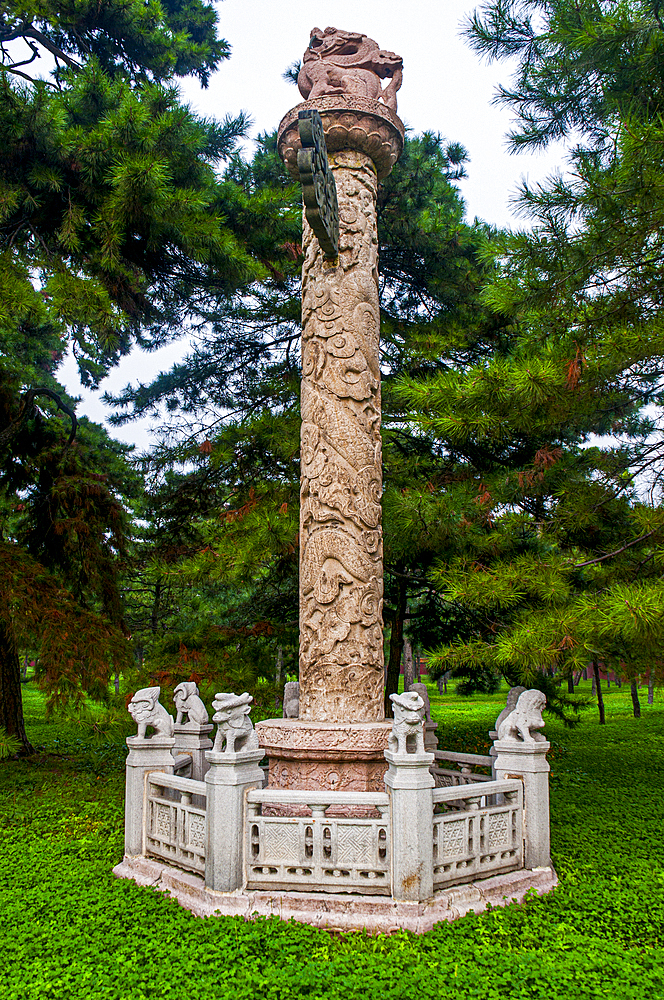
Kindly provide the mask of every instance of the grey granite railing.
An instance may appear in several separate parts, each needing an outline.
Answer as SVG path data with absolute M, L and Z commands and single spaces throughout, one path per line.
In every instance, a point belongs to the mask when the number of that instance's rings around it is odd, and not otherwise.
M 331 892 L 360 892 L 366 894 L 390 894 L 390 843 L 389 798 L 386 793 L 282 790 L 256 789 L 248 792 L 245 828 L 245 878 L 248 889 L 294 889 Z M 304 815 L 274 815 L 293 811 L 308 813 Z M 337 815 L 325 815 L 332 808 Z
M 165 773 L 151 772 L 145 776 L 146 794 L 144 821 L 144 854 L 162 859 L 181 868 L 204 874 L 205 869 L 206 819 L 206 783 Z
M 480 788 L 476 785 L 461 792 L 460 786 L 433 789 L 434 823 L 433 839 L 434 889 L 523 867 L 523 784 L 518 780 L 485 781 Z

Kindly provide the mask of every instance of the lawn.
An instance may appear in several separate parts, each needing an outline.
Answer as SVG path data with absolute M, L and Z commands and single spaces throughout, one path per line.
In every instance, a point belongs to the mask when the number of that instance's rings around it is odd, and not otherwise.
M 310 995 L 320 1000 L 386 1000 L 406 998 L 505 1000 L 600 998 L 664 1000 L 664 708 L 659 691 L 651 708 L 642 697 L 642 720 L 632 719 L 629 689 L 612 687 L 606 698 L 607 726 L 598 726 L 595 706 L 585 711 L 581 725 L 573 731 L 548 718 L 546 733 L 552 741 L 551 766 L 552 851 L 561 886 L 551 895 L 439 926 L 426 935 L 339 936 L 274 919 L 247 922 L 234 918 L 196 918 L 163 895 L 110 875 L 123 852 L 123 743 L 101 745 L 84 741 L 74 727 L 44 721 L 42 697 L 28 684 L 25 690 L 28 734 L 40 751 L 30 761 L 0 763 L 2 961 L 0 965 L 0 1000 L 227 1000 L 282 1000 Z M 503 694 L 462 700 L 452 694 L 432 699 L 433 715 L 438 718 L 441 748 L 486 752 L 486 733 L 504 702 Z

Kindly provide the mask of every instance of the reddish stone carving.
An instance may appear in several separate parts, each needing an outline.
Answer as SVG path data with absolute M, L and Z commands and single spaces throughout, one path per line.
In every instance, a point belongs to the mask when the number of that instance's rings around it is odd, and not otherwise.
M 380 49 L 377 43 L 362 33 L 343 31 L 329 26 L 323 31 L 315 27 L 311 33 L 309 46 L 304 54 L 302 68 L 298 77 L 298 85 L 303 98 L 312 100 L 325 96 L 345 94 L 379 100 L 396 112 L 397 108 L 396 94 L 402 83 L 402 58 L 394 53 Z M 389 78 L 389 83 L 383 90 L 381 82 Z

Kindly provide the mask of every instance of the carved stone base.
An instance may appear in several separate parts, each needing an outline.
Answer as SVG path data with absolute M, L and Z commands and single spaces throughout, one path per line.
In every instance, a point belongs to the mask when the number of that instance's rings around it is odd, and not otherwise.
M 384 755 L 392 725 L 391 721 L 364 723 L 309 722 L 296 719 L 273 719 L 257 723 L 256 728 L 260 744 L 269 760 L 268 787 L 286 789 L 356 791 L 384 791 L 384 781 L 387 765 Z M 294 807 L 288 807 L 290 811 L 286 813 L 282 810 L 278 814 L 291 814 Z
M 328 153 L 349 149 L 362 152 L 369 156 L 375 165 L 379 180 L 384 179 L 390 172 L 402 152 L 404 140 L 404 126 L 397 114 L 381 102 L 361 96 L 343 94 L 321 97 L 300 103 L 286 114 L 278 128 L 278 147 L 280 155 L 292 177 L 298 181 L 297 153 L 301 146 L 298 128 L 298 115 L 301 110 L 316 109 L 321 115 Z
M 440 922 L 454 920 L 469 913 L 478 913 L 490 906 L 503 906 L 513 901 L 521 902 L 529 890 L 541 895 L 553 889 L 558 883 L 557 875 L 551 867 L 532 870 L 521 870 L 438 891 L 426 902 L 395 901 L 389 896 L 335 895 L 294 891 L 254 891 L 240 890 L 230 893 L 214 892 L 206 887 L 201 877 L 171 867 L 154 859 L 125 857 L 112 871 L 117 877 L 130 878 L 139 884 L 166 892 L 182 906 L 199 916 L 233 915 L 249 920 L 261 916 L 276 916 L 284 920 L 292 919 L 329 931 L 345 932 L 363 930 L 369 933 L 393 933 L 401 929 L 423 934 Z

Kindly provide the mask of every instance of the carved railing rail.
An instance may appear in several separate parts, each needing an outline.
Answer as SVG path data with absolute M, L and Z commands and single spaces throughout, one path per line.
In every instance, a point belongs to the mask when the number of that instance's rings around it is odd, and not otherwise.
M 523 867 L 523 786 L 520 780 L 486 781 L 481 787 L 468 787 L 462 792 L 459 787 L 433 788 L 434 817 L 433 852 L 435 889 Z
M 246 888 L 334 892 L 360 892 L 364 894 L 390 894 L 390 835 L 389 798 L 387 793 L 353 792 L 331 792 L 257 789 L 247 792 L 245 859 Z M 307 807 L 312 813 L 308 816 L 284 816 L 262 815 L 262 805 L 285 807 Z M 336 813 L 343 811 L 349 815 L 326 816 L 326 810 L 333 806 Z M 373 812 L 374 817 L 350 815 L 360 811 Z
M 491 770 L 492 758 L 479 755 L 435 750 L 435 762 L 430 769 L 436 782 L 436 787 L 452 787 L 493 780 L 491 774 L 477 772 L 474 768 L 483 768 Z M 442 766 L 444 762 L 449 762 L 457 767 Z
M 203 782 L 161 772 L 150 772 L 145 775 L 144 839 L 143 854 L 165 860 L 178 867 L 204 874 L 205 869 L 206 817 L 206 786 Z

